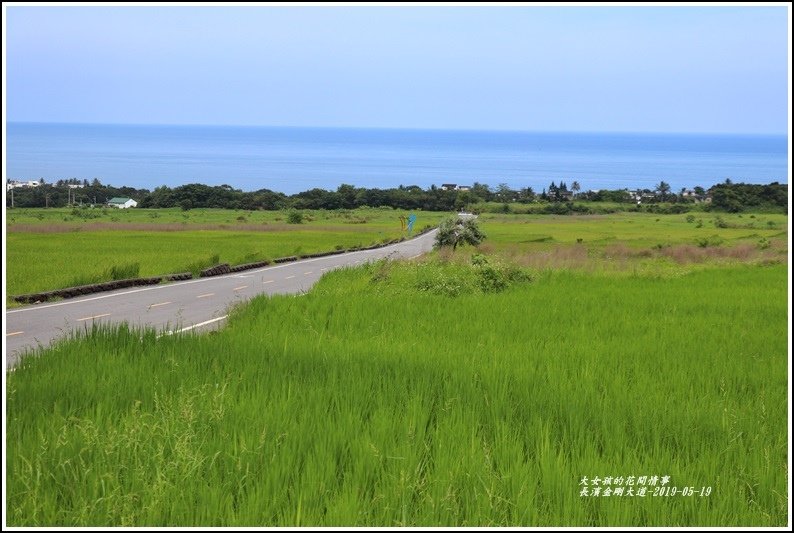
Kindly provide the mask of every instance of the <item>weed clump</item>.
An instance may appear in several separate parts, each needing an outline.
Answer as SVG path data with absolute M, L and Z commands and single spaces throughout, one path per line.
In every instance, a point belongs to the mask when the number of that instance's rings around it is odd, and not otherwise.
M 448 258 L 414 264 L 398 264 L 382 261 L 369 266 L 370 284 L 378 284 L 379 290 L 391 290 L 402 293 L 414 291 L 453 298 L 468 294 L 484 294 L 502 292 L 514 284 L 532 281 L 531 277 L 527 272 L 515 265 L 481 254 L 475 254 L 469 262 L 452 261 Z
M 135 278 L 139 277 L 140 263 L 130 263 L 128 264 L 118 265 L 111 267 L 108 273 L 108 277 L 113 280 L 119 280 Z
M 720 246 L 724 243 L 724 239 L 717 235 L 713 235 L 709 237 L 696 239 L 696 243 L 699 247 L 704 248 Z

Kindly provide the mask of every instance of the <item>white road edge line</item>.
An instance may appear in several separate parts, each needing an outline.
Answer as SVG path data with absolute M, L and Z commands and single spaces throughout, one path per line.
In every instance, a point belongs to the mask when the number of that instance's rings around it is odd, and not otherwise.
M 7 338 L 9 336 L 13 336 L 17 335 L 22 334 L 25 332 L 23 331 L 15 331 L 17 332 L 8 333 L 6 334 Z
M 78 304 L 96 300 L 109 298 L 147 291 L 167 289 L 177 287 L 182 287 L 189 284 L 208 282 L 214 281 L 223 276 L 218 276 L 189 280 L 177 283 L 148 287 L 122 292 L 93 297 L 84 299 L 61 302 L 51 304 L 31 306 L 19 309 L 6 310 L 6 315 L 19 313 L 60 306 Z M 340 255 L 307 259 L 297 262 L 265 267 L 261 269 L 252 271 L 252 274 L 282 268 L 289 267 L 299 263 L 306 263 L 320 261 L 339 256 Z M 387 250 L 392 247 L 396 247 L 408 241 L 405 241 L 377 249 L 347 252 L 343 255 L 365 254 Z M 435 229 L 423 235 L 429 235 L 438 230 Z
M 173 303 L 169 301 L 167 302 L 163 302 L 149 305 L 148 308 L 151 308 L 166 305 Z
M 203 298 L 211 296 L 212 296 L 216 293 L 209 293 L 205 294 L 196 296 L 196 298 Z
M 83 321 L 95 319 L 108 316 L 112 313 L 105 313 L 107 314 L 103 314 L 77 319 L 77 321 Z
M 225 315 L 220 317 L 189 326 L 175 331 L 168 331 L 163 333 L 163 335 L 172 335 L 177 333 L 181 333 L 187 331 L 226 319 L 229 315 Z

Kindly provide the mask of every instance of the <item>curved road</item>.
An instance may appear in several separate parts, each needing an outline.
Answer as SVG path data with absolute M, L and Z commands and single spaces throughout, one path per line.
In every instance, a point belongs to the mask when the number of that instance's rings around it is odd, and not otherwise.
M 160 331 L 171 332 L 218 327 L 226 317 L 228 306 L 262 294 L 306 292 L 326 271 L 384 258 L 413 258 L 432 249 L 436 229 L 416 238 L 385 247 L 293 262 L 221 276 L 197 279 L 154 286 L 124 289 L 66 300 L 54 303 L 33 305 L 6 311 L 6 368 L 13 367 L 22 352 L 40 346 L 44 347 L 76 330 L 90 328 L 93 323 L 126 323 L 135 327 L 150 327 Z

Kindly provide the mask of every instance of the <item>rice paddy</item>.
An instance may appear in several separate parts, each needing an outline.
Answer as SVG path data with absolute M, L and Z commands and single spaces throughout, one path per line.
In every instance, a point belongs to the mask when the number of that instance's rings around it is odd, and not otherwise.
M 154 332 L 100 329 L 25 358 L 7 378 L 7 524 L 15 526 L 498 526 L 785 526 L 787 522 L 787 271 L 784 216 L 759 222 L 762 228 L 735 227 L 746 221 L 722 216 L 729 227 L 704 228 L 723 242 L 702 247 L 694 241 L 703 235 L 684 215 L 591 219 L 545 217 L 533 224 L 519 217 L 481 217 L 490 238 L 479 255 L 468 249 L 408 263 L 379 263 L 328 273 L 305 297 L 260 297 L 233 313 L 226 328 L 208 335 L 186 334 L 157 338 Z M 753 250 L 680 261 L 662 251 L 677 246 L 730 249 L 749 243 Z M 536 257 L 572 249 L 585 250 L 576 262 L 536 262 Z M 619 247 L 626 268 L 612 266 Z
M 7 236 L 7 294 L 11 296 L 114 280 L 114 271 L 132 272 L 141 277 L 188 271 L 198 274 L 200 270 L 219 263 L 239 264 L 293 255 L 298 255 L 368 245 L 391 240 L 405 235 L 399 220 L 400 211 L 375 209 L 335 212 L 305 211 L 305 224 L 287 224 L 285 213 L 260 211 L 196 210 L 185 212 L 176 210 L 75 210 L 83 216 L 96 215 L 97 219 L 72 216 L 72 210 L 21 209 L 10 213 Z M 442 213 L 418 213 L 416 229 L 437 223 Z M 8 306 L 16 305 L 8 297 Z

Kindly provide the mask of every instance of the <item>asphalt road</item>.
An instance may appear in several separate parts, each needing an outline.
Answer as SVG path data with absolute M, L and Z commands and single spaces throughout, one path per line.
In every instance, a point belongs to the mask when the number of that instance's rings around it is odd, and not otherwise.
M 380 259 L 412 258 L 431 250 L 437 229 L 413 239 L 381 248 L 293 262 L 221 276 L 197 279 L 147 287 L 123 289 L 45 304 L 31 305 L 6 311 L 6 368 L 12 368 L 23 351 L 39 347 L 44 347 L 76 330 L 90 329 L 93 323 L 126 323 L 135 327 L 150 327 L 162 332 L 171 332 L 220 327 L 226 317 L 229 306 L 261 294 L 306 292 L 326 271 Z

